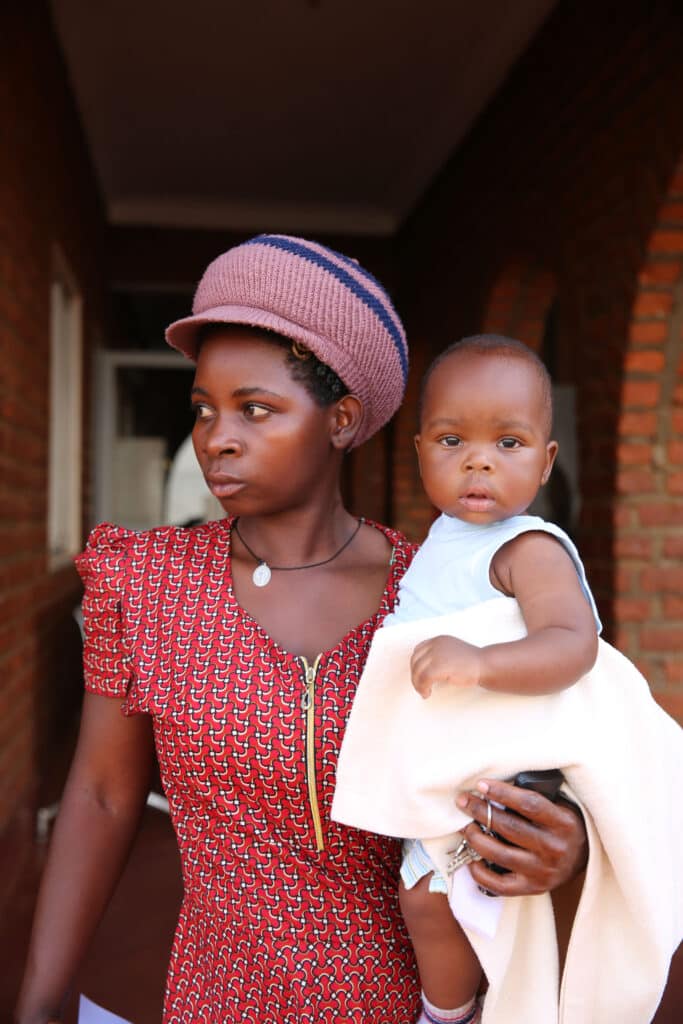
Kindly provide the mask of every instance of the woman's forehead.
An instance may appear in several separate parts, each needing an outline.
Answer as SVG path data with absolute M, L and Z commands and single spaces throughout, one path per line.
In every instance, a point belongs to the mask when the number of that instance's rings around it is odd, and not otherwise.
M 195 373 L 195 382 L 206 379 L 215 379 L 251 376 L 268 379 L 292 378 L 286 364 L 286 348 L 264 337 L 260 337 L 241 329 L 228 327 L 224 332 L 217 332 L 206 339 L 199 350 Z

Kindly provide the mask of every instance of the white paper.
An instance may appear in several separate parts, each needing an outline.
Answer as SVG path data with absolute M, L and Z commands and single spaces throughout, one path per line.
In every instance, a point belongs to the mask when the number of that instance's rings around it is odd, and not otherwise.
M 83 995 L 80 995 L 79 1007 L 78 1024 L 132 1024 L 123 1018 L 101 1007 L 93 1002 Z
M 482 893 L 467 867 L 462 867 L 453 873 L 449 898 L 450 907 L 454 915 L 461 925 L 487 938 L 494 938 L 503 908 L 503 899 L 487 896 Z

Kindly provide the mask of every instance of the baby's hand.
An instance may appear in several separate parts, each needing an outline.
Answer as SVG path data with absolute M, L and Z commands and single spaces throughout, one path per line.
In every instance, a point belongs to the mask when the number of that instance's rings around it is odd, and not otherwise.
M 415 647 L 411 659 L 411 675 L 413 684 L 418 693 L 425 699 L 431 695 L 433 683 L 443 682 L 460 687 L 470 687 L 478 684 L 480 676 L 480 648 L 453 637 L 442 635 L 423 641 Z

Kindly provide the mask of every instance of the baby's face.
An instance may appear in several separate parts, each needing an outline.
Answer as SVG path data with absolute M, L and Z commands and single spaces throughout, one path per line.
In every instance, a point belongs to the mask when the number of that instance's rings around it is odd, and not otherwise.
M 548 478 L 557 450 L 556 442 L 548 440 L 548 412 L 539 375 L 526 359 L 498 354 L 460 353 L 455 352 L 436 367 L 429 379 L 425 390 L 419 434 L 415 438 L 423 483 L 430 500 L 442 511 L 467 522 L 484 524 L 501 520 L 524 512 Z

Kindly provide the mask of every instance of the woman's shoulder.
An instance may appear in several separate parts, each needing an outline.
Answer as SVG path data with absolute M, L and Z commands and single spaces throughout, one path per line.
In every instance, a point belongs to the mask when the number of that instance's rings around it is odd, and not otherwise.
M 398 528 L 381 523 L 368 517 L 364 517 L 363 521 L 368 525 L 372 526 L 381 532 L 396 546 L 405 547 L 409 549 L 416 549 L 419 545 L 415 542 L 410 541 Z
M 183 560 L 195 550 L 208 550 L 225 530 L 222 521 L 214 521 L 189 527 L 175 526 L 162 526 L 143 531 L 130 530 L 111 523 L 101 523 L 92 529 L 84 550 L 74 561 L 85 584 L 94 576 L 104 574 L 111 578 L 122 572 L 128 573 L 142 570 L 151 563 L 168 560 L 175 561 L 179 558 Z
M 365 524 L 374 528 L 384 535 L 392 549 L 392 564 L 398 564 L 405 569 L 414 556 L 418 549 L 419 545 L 409 540 L 401 531 L 394 527 L 385 525 L 371 519 L 364 517 Z

